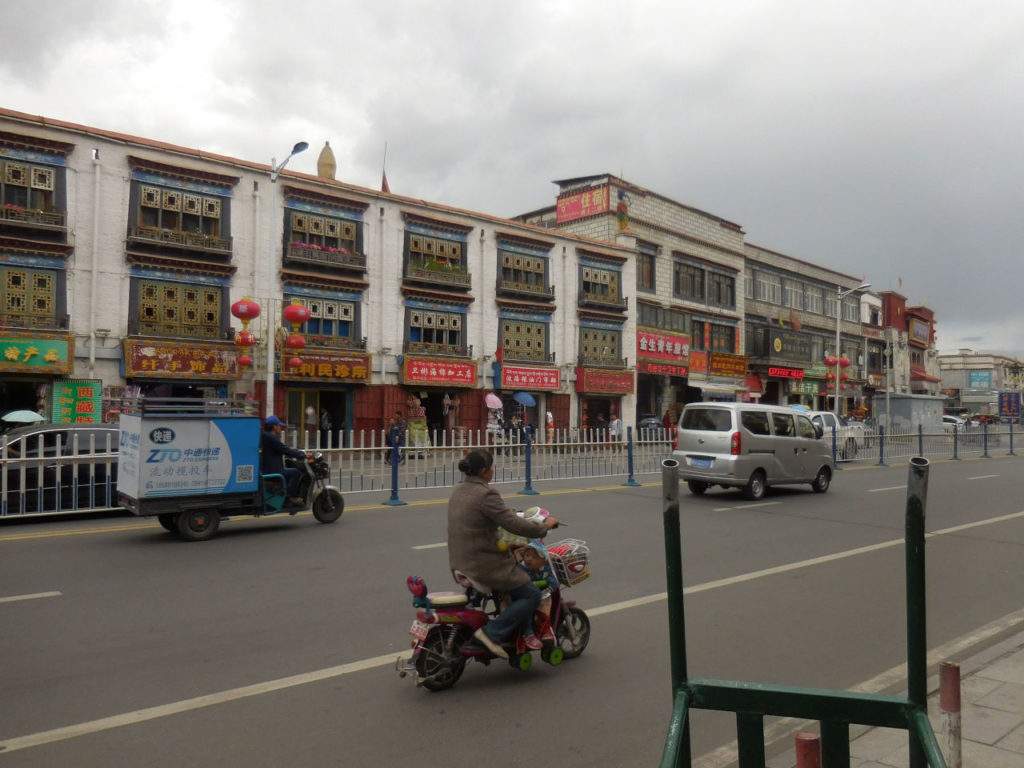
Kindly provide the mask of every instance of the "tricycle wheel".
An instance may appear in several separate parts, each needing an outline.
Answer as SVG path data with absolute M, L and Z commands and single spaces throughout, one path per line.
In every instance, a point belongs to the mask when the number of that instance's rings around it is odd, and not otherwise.
M 543 661 L 553 666 L 556 666 L 562 662 L 565 656 L 563 649 L 559 647 L 552 647 L 554 648 L 545 647 L 541 652 L 541 657 Z
M 176 532 L 177 530 L 176 515 L 172 513 L 160 514 L 157 516 L 160 524 L 164 529 L 170 532 Z
M 314 501 L 312 509 L 315 519 L 322 523 L 332 523 L 341 517 L 344 510 L 344 500 L 341 493 L 337 489 L 329 488 L 320 493 Z
M 514 653 L 510 654 L 509 659 L 510 665 L 514 668 L 524 672 L 529 670 L 532 665 L 532 654 L 528 652 L 522 654 Z
M 184 539 L 190 541 L 201 541 L 211 538 L 216 532 L 219 526 L 220 520 L 219 512 L 214 509 L 194 509 L 178 513 L 177 518 L 177 529 L 180 536 Z

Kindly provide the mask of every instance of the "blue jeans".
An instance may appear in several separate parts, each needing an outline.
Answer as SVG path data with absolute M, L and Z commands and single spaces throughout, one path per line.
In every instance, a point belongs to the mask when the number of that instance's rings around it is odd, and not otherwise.
M 532 581 L 527 583 L 509 592 L 511 602 L 506 609 L 501 612 L 498 617 L 492 620 L 485 626 L 484 631 L 491 640 L 500 643 L 526 622 L 532 618 L 542 599 L 541 591 Z

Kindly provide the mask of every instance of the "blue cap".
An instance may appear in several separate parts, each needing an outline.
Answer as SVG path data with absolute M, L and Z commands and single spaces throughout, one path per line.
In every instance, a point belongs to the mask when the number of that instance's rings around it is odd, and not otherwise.
M 265 425 L 270 426 L 278 426 L 285 427 L 286 423 L 273 414 L 270 414 L 266 419 Z

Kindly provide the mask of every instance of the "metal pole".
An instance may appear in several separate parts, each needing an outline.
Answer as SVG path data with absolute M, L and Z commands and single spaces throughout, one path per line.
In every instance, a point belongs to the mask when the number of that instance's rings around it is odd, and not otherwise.
M 525 433 L 525 485 L 523 489 L 517 493 L 521 495 L 537 495 L 540 493 L 534 489 L 531 483 L 531 468 L 532 444 L 529 429 Z
M 905 524 L 908 686 L 908 699 L 912 705 L 922 711 L 927 712 L 927 652 L 926 629 L 925 550 L 925 530 L 924 526 L 929 466 L 928 460 L 922 457 L 912 457 L 909 464 Z M 926 759 L 923 746 L 912 729 L 909 734 L 909 768 L 924 768 Z
M 634 473 L 634 456 L 633 449 L 634 447 L 632 433 L 632 428 L 630 425 L 627 429 L 627 458 L 628 476 L 627 481 L 622 485 L 629 486 L 639 486 L 640 484 L 635 480 Z
M 836 345 L 835 352 L 836 363 L 835 368 L 834 391 L 834 412 L 838 423 L 840 412 L 839 398 L 840 386 L 840 368 L 839 361 L 841 354 L 840 350 L 841 340 L 841 327 L 842 301 L 849 292 L 844 293 L 840 287 L 837 287 Z
M 671 667 L 671 681 L 674 700 L 680 693 L 688 678 L 686 653 L 685 618 L 683 595 L 683 576 L 679 506 L 679 490 L 678 461 L 671 458 L 662 460 L 663 524 L 664 528 Z M 691 766 L 690 736 L 688 722 L 684 722 L 676 764 L 680 766 Z

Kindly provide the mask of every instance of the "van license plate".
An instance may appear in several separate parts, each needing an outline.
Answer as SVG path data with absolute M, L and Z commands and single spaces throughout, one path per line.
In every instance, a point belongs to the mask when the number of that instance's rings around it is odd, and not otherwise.
M 699 457 L 691 457 L 690 462 L 691 466 L 705 468 L 710 468 L 713 461 L 709 458 Z

